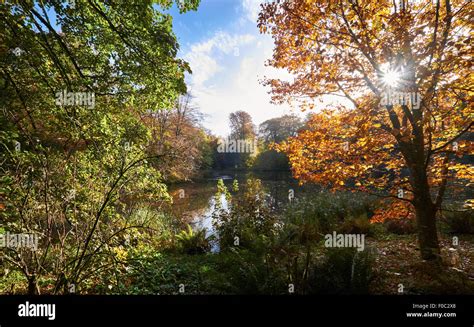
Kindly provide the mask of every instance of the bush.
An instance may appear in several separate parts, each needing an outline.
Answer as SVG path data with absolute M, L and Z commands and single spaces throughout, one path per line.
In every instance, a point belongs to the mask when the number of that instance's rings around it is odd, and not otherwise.
M 452 233 L 463 234 L 474 234 L 474 210 L 466 210 L 462 211 L 443 211 L 444 220 L 447 225 Z
M 416 229 L 416 227 L 415 223 L 413 219 L 405 218 L 399 218 L 395 219 L 386 219 L 384 222 L 385 229 L 389 232 L 395 234 L 400 235 L 411 234 L 415 233 Z
M 202 229 L 195 232 L 190 225 L 187 225 L 187 229 L 180 232 L 176 237 L 178 244 L 178 248 L 184 253 L 192 255 L 195 254 L 202 254 L 208 252 L 210 249 L 210 243 L 206 236 L 206 229 Z
M 367 217 L 362 216 L 358 218 L 352 218 L 345 220 L 342 224 L 338 229 L 338 233 L 349 234 L 364 234 L 367 236 L 373 236 L 374 232 L 373 226 L 370 222 Z
M 129 230 L 126 234 L 124 233 L 122 240 L 121 245 L 125 246 L 129 243 L 134 246 L 139 242 L 156 245 L 156 247 L 165 248 L 170 248 L 174 247 L 174 237 L 181 229 L 183 224 L 172 215 L 168 213 L 161 212 L 150 207 L 144 206 L 133 211 L 133 213 L 126 217 L 129 224 L 139 226 L 146 226 L 146 228 L 135 230 Z
M 236 246 L 247 248 L 252 248 L 255 243 L 273 238 L 276 231 L 276 218 L 272 211 L 269 203 L 261 185 L 261 181 L 257 179 L 249 179 L 246 181 L 245 192 L 234 197 L 230 196 L 226 189 L 220 190 L 218 194 L 225 194 L 228 202 L 228 209 L 223 209 L 217 201 L 216 209 L 213 213 L 213 223 L 219 239 L 220 250 L 224 250 Z
M 253 295 L 260 294 L 272 295 L 281 294 L 286 294 L 288 287 L 286 269 L 283 265 L 276 264 L 273 257 L 267 253 L 265 246 L 257 246 L 251 250 L 243 248 L 232 248 L 225 252 L 218 254 L 219 264 L 219 272 L 224 278 L 226 282 L 216 285 L 223 294 L 249 294 Z
M 212 255 L 184 255 L 173 253 L 161 253 L 150 247 L 149 251 L 143 251 L 139 253 L 135 253 L 129 260 L 129 268 L 120 277 L 115 283 L 112 279 L 104 280 L 100 284 L 102 288 L 97 289 L 94 293 L 98 294 L 157 295 L 175 295 L 184 294 L 188 295 L 203 294 L 216 294 L 215 286 L 221 282 L 214 277 L 214 264 Z M 107 288 L 108 284 L 114 284 L 112 288 Z
M 288 233 L 297 236 L 305 245 L 308 241 L 317 243 L 321 239 L 323 235 L 339 229 L 343 232 L 352 233 L 361 233 L 369 235 L 373 234 L 372 228 L 368 218 L 372 215 L 373 200 L 366 196 L 349 193 L 318 193 L 314 195 L 309 195 L 288 205 L 283 215 L 284 228 L 289 229 Z M 338 225 L 343 222 L 342 226 Z
M 315 266 L 310 275 L 309 282 L 310 293 L 339 294 L 364 294 L 368 293 L 370 283 L 373 278 L 373 271 L 374 257 L 369 249 L 359 252 L 353 248 L 328 248 L 322 263 Z

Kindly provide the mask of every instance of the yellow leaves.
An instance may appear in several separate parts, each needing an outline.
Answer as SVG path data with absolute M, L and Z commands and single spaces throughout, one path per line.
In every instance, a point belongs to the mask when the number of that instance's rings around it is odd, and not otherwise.
M 115 254 L 118 260 L 119 259 L 121 261 L 125 261 L 127 258 L 128 254 L 127 250 L 120 246 L 118 247 L 113 247 L 112 250 Z
M 456 164 L 448 168 L 451 170 L 458 171 L 462 170 L 466 170 L 472 172 L 474 172 L 474 167 L 462 164 Z
M 457 178 L 462 179 L 474 181 L 474 166 L 470 165 L 459 164 L 455 164 L 448 168 L 449 170 L 454 171 Z
M 362 147 L 366 145 L 367 143 L 367 139 L 365 138 L 361 138 L 358 143 L 358 145 L 362 146 Z
M 469 199 L 465 201 L 464 206 L 465 208 L 474 209 L 474 199 Z

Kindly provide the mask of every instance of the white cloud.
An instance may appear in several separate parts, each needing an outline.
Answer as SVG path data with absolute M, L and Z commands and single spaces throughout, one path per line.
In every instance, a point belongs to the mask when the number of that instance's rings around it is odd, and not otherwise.
M 260 4 L 264 1 L 260 0 L 242 0 L 242 6 L 244 10 L 246 18 L 252 22 L 256 22 L 257 20 L 260 9 Z
M 239 110 L 247 111 L 252 117 L 255 124 L 257 125 L 268 119 L 293 112 L 288 105 L 274 105 L 270 103 L 271 97 L 268 93 L 269 89 L 263 86 L 259 81 L 265 77 L 289 80 L 291 76 L 288 72 L 265 66 L 265 62 L 272 57 L 274 44 L 271 36 L 260 34 L 256 26 L 256 22 L 262 0 L 242 0 L 240 8 L 240 17 L 236 17 L 235 21 L 229 23 L 225 30 L 218 31 L 208 39 L 190 45 L 183 58 L 190 63 L 193 74 L 187 77 L 189 88 L 194 98 L 195 103 L 207 117 L 204 125 L 217 135 L 225 136 L 229 133 L 228 122 L 229 113 Z M 295 113 L 303 114 L 296 109 Z
M 265 61 L 272 56 L 273 42 L 269 36 L 243 34 L 239 35 L 231 35 L 227 33 L 220 32 L 208 40 L 192 45 L 189 53 L 184 56 L 190 63 L 194 76 L 190 77 L 190 89 L 195 99 L 195 102 L 207 116 L 205 126 L 218 135 L 225 136 L 228 132 L 228 117 L 230 113 L 239 110 L 244 110 L 250 113 L 256 126 L 269 118 L 291 113 L 288 105 L 277 106 L 270 103 L 271 96 L 267 93 L 268 89 L 263 86 L 259 81 L 265 77 L 288 79 L 291 75 L 285 71 L 275 69 L 264 65 Z M 237 57 L 233 50 L 236 46 L 239 50 Z
M 192 78 L 192 83 L 195 85 L 202 85 L 210 78 L 220 71 L 221 69 L 216 61 L 209 54 L 201 52 L 193 52 L 188 55 L 184 58 L 190 63 L 193 73 Z
M 219 31 L 211 38 L 205 41 L 193 44 L 188 53 L 185 54 L 184 59 L 190 63 L 193 74 L 191 77 L 191 84 L 195 87 L 203 87 L 205 82 L 215 76 L 218 72 L 222 71 L 222 66 L 217 63 L 216 58 L 220 56 L 221 54 L 228 55 L 235 52 L 240 46 L 250 43 L 255 39 L 255 36 L 249 34 L 239 35 L 231 35 L 225 32 Z

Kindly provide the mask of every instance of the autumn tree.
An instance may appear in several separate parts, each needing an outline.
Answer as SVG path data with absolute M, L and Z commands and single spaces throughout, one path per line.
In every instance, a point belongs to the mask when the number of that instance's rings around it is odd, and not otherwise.
M 192 98 L 189 93 L 178 98 L 171 109 L 164 108 L 159 110 L 146 113 L 143 117 L 144 124 L 148 126 L 152 134 L 148 150 L 151 155 L 157 156 L 161 156 L 161 161 L 154 163 L 166 181 L 179 180 L 186 180 L 193 177 L 199 169 L 211 166 L 212 156 L 211 140 L 208 133 L 201 125 L 204 116 L 197 106 L 192 103 Z
M 233 141 L 237 143 L 242 142 L 253 145 L 257 135 L 255 126 L 252 119 L 251 115 L 245 111 L 239 110 L 229 114 L 229 121 L 230 133 L 229 138 L 231 142 Z M 251 166 L 255 153 L 243 153 L 239 151 L 238 153 L 228 153 L 224 154 L 224 162 L 230 163 L 233 168 L 244 168 Z M 253 148 L 249 150 L 257 150 Z
M 472 98 L 473 94 L 472 55 L 472 2 L 468 0 L 426 0 L 412 1 L 366 0 L 327 0 L 312 1 L 282 0 L 263 4 L 259 19 L 260 32 L 272 34 L 275 42 L 273 57 L 268 64 L 274 67 L 287 69 L 294 77 L 293 81 L 267 79 L 264 83 L 271 86 L 274 103 L 289 102 L 308 110 L 315 107 L 315 99 L 323 97 L 343 98 L 339 105 L 325 108 L 311 116 L 307 129 L 278 148 L 288 153 L 294 174 L 300 181 L 321 183 L 334 188 L 349 188 L 369 192 L 392 199 L 392 205 L 412 211 L 416 217 L 421 258 L 430 260 L 439 258 L 439 245 L 435 218 L 454 179 L 466 186 L 474 179 L 472 166 L 461 162 L 458 158 L 472 153 Z
M 231 132 L 231 137 L 233 138 L 245 140 L 243 139 L 250 139 L 255 137 L 256 135 L 255 127 L 252 121 L 252 117 L 247 112 L 243 111 L 237 111 L 229 114 L 229 121 Z

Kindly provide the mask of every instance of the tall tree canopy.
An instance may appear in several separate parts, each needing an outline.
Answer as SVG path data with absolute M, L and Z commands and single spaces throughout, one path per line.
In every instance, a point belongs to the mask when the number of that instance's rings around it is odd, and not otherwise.
M 350 104 L 325 109 L 311 117 L 309 129 L 281 145 L 279 149 L 287 152 L 295 175 L 303 181 L 323 183 L 335 188 L 353 188 L 390 197 L 409 210 L 413 209 L 416 216 L 421 254 L 424 259 L 438 259 L 439 247 L 436 226 L 436 213 L 441 207 L 450 180 L 456 179 L 467 186 L 474 180 L 473 166 L 462 162 L 456 158 L 472 154 L 473 146 L 471 137 L 473 112 L 472 35 L 472 2 L 468 0 L 407 1 L 371 0 L 364 1 L 350 0 L 282 0 L 263 4 L 259 19 L 260 31 L 272 34 L 275 41 L 274 57 L 268 62 L 272 66 L 286 69 L 296 77 L 292 82 L 270 79 L 264 82 L 272 88 L 273 99 L 276 103 L 298 101 L 303 108 L 313 108 L 315 98 L 329 95 L 346 98 Z M 419 96 L 420 103 L 383 101 L 389 91 Z
M 259 135 L 263 138 L 264 142 L 269 143 L 276 142 L 280 142 L 286 139 L 291 136 L 295 136 L 297 132 L 303 125 L 300 118 L 295 115 L 285 115 L 280 117 L 270 119 L 265 121 L 259 125 Z
M 243 111 L 237 111 L 229 114 L 229 121 L 231 132 L 231 137 L 237 139 L 241 139 L 241 140 L 254 138 L 256 135 L 255 127 L 252 121 L 252 117 L 247 112 Z
M 171 8 L 171 0 L 109 1 L 90 0 L 82 1 L 19 1 L 3 2 L 0 6 L 0 148 L 1 175 L 0 180 L 0 216 L 2 232 L 40 234 L 40 243 L 37 251 L 1 249 L 3 259 L 23 273 L 30 293 L 39 293 L 38 280 L 42 275 L 55 276 L 56 284 L 52 292 L 61 292 L 71 283 L 78 286 L 93 275 L 108 270 L 113 263 L 120 237 L 143 224 L 127 221 L 125 195 L 158 200 L 167 197 L 165 186 L 158 171 L 152 168 L 150 161 L 159 159 L 163 154 L 149 155 L 145 150 L 152 134 L 141 118 L 146 111 L 173 107 L 177 97 L 185 92 L 184 73 L 190 70 L 187 63 L 177 58 L 178 44 L 172 29 L 171 16 L 159 10 Z M 197 7 L 199 0 L 176 0 L 182 12 Z

